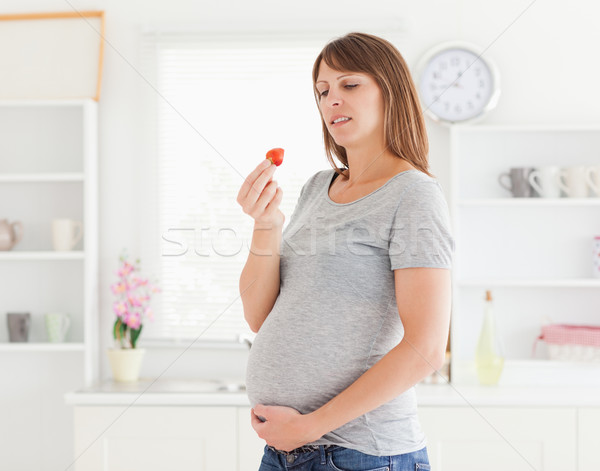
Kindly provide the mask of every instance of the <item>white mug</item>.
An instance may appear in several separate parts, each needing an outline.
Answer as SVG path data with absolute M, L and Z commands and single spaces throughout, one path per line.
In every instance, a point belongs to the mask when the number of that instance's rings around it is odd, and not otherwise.
M 529 183 L 537 192 L 543 198 L 560 198 L 560 189 L 558 181 L 559 179 L 560 167 L 556 166 L 545 166 L 543 167 L 539 167 L 530 173 L 529 178 Z
M 49 342 L 54 343 L 64 342 L 66 338 L 71 322 L 69 314 L 65 313 L 47 313 L 45 317 L 47 334 Z
M 67 219 L 55 219 L 52 221 L 53 239 L 53 246 L 55 251 L 69 251 L 81 240 L 83 233 L 83 224 L 80 222 Z
M 596 196 L 600 196 L 600 165 L 595 166 L 591 166 L 586 168 L 585 176 L 587 184 L 592 191 Z
M 586 166 L 573 166 L 571 167 L 566 167 L 561 170 L 559 174 L 558 184 L 568 197 L 582 198 L 588 196 L 588 185 L 585 178 L 586 172 Z

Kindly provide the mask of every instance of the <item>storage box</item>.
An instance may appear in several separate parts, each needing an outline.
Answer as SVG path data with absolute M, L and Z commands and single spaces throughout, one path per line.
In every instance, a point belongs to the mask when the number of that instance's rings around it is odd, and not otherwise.
M 561 324 L 549 324 L 542 327 L 542 333 L 536 340 L 536 345 L 538 340 L 542 340 L 547 344 L 549 356 L 551 360 L 581 361 L 589 361 L 600 362 L 600 326 L 573 325 Z

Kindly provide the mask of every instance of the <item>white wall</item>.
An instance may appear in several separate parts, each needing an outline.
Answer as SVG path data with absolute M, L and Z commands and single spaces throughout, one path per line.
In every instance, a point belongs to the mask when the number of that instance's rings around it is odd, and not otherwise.
M 412 67 L 427 49 L 442 41 L 453 39 L 469 40 L 488 50 L 484 53 L 495 61 L 501 73 L 502 94 L 497 108 L 485 122 L 494 123 L 584 123 L 600 121 L 600 90 L 594 80 L 600 66 L 587 58 L 593 44 L 600 44 L 600 33 L 591 20 L 600 8 L 591 1 L 576 1 L 568 7 L 556 0 L 537 2 L 518 0 L 499 2 L 467 0 L 441 1 L 372 1 L 367 10 L 362 1 L 326 2 L 237 1 L 209 2 L 170 1 L 167 9 L 166 2 L 126 1 L 107 1 L 105 3 L 107 25 L 106 34 L 108 42 L 105 58 L 105 72 L 100 110 L 100 154 L 101 228 L 107 236 L 101 237 L 101 312 L 107 313 L 101 320 L 103 341 L 108 341 L 111 321 L 109 284 L 113 278 L 110 269 L 121 246 L 136 247 L 141 236 L 135 215 L 141 212 L 140 202 L 136 200 L 136 169 L 144 165 L 143 143 L 148 138 L 136 124 L 141 122 L 140 107 L 141 93 L 150 85 L 139 75 L 138 38 L 143 27 L 162 25 L 170 27 L 209 29 L 259 29 L 263 30 L 316 28 L 330 30 L 332 37 L 355 29 L 368 31 L 383 26 L 398 24 L 405 29 L 403 42 L 396 45 Z M 433 171 L 448 190 L 448 134 L 446 129 L 428 121 L 431 150 L 430 155 Z M 177 361 L 205 362 L 201 352 L 189 351 Z M 161 374 L 159 370 L 150 370 L 152 362 L 144 362 L 144 374 Z M 242 374 L 241 364 L 231 364 L 232 374 Z M 164 352 L 169 359 L 178 356 L 181 350 Z M 107 364 L 104 360 L 102 371 L 108 376 Z M 117 237 L 114 228 L 119 228 Z
M 112 316 L 109 285 L 112 281 L 118 255 L 124 246 L 135 254 L 141 238 L 138 218 L 144 202 L 137 199 L 137 169 L 144 165 L 144 134 L 139 125 L 142 121 L 140 101 L 146 83 L 139 74 L 138 39 L 143 26 L 164 24 L 219 29 L 330 28 L 333 36 L 352 30 L 372 31 L 383 21 L 389 25 L 395 19 L 407 28 L 403 42 L 397 46 L 412 67 L 425 51 L 439 42 L 454 39 L 468 40 L 488 49 L 485 54 L 495 61 L 501 73 L 502 93 L 498 107 L 487 119 L 486 123 L 600 123 L 600 89 L 597 85 L 600 67 L 595 59 L 595 45 L 600 44 L 600 30 L 594 22 L 600 15 L 600 4 L 591 0 L 558 1 L 507 0 L 503 1 L 459 0 L 421 0 L 321 1 L 225 0 L 218 2 L 183 0 L 106 0 L 102 1 L 48 0 L 3 0 L 0 13 L 51 11 L 70 11 L 71 5 L 80 10 L 103 9 L 106 13 L 106 43 L 100 112 L 100 295 L 101 329 L 99 333 L 103 350 L 110 339 Z M 1 395 L 3 411 L 13 405 L 15 418 L 22 411 L 19 430 L 29 430 L 31 435 L 12 434 L 6 423 L 0 431 L 0 467 L 15 470 L 66 469 L 71 462 L 72 432 L 68 427 L 70 411 L 66 408 L 53 416 L 49 411 L 54 403 L 42 401 L 49 389 L 27 379 L 17 379 L 0 377 L 0 390 L 13 392 Z M 243 376 L 246 351 L 190 350 L 182 355 L 183 348 L 151 352 L 145 363 L 143 376 L 159 375 L 175 360 L 167 375 L 211 376 L 220 370 L 229 377 Z M 20 376 L 45 377 L 52 390 L 71 389 L 81 375 L 76 371 L 71 376 L 46 374 L 49 365 L 1 353 L 0 364 L 10 361 L 28 368 Z M 429 122 L 432 169 L 447 190 L 448 176 L 447 130 Z M 31 409 L 25 401 L 16 402 L 20 389 L 24 392 L 36 388 L 31 400 L 40 416 L 26 412 Z M 103 377 L 109 377 L 104 351 L 101 351 Z M 51 423 L 62 423 L 58 434 Z

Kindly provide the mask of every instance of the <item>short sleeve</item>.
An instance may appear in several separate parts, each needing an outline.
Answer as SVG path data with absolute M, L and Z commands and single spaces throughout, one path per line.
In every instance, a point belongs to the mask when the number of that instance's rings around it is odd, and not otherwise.
M 434 180 L 418 182 L 412 185 L 403 192 L 393 218 L 389 239 L 389 256 L 392 270 L 413 267 L 451 268 L 455 244 L 450 227 L 450 220 L 448 206 L 439 183 Z
M 288 221 L 287 215 L 284 223 L 284 227 L 283 231 L 285 232 L 286 228 L 288 227 L 290 222 L 294 220 L 296 216 L 302 212 L 302 207 L 305 203 L 307 195 L 310 191 L 310 189 L 314 184 L 314 182 L 319 172 L 310 177 L 302 186 L 298 197 L 295 204 L 294 208 Z
M 313 180 L 314 176 L 313 177 L 306 181 L 301 188 L 300 192 L 293 211 L 292 210 L 292 215 L 290 219 L 294 217 L 300 206 L 303 198 L 303 196 L 307 187 L 311 182 Z

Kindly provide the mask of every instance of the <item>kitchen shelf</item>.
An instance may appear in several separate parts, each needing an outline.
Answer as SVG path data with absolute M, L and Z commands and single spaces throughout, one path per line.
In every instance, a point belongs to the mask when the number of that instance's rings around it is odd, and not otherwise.
M 575 125 L 555 126 L 533 125 L 462 125 L 450 127 L 450 193 L 449 204 L 456 245 L 453 268 L 451 343 L 451 377 L 454 385 L 478 384 L 474 363 L 476 346 L 483 320 L 485 290 L 491 290 L 500 333 L 505 347 L 505 365 L 500 382 L 507 386 L 534 385 L 600 385 L 600 364 L 555 362 L 540 358 L 547 356 L 546 345 L 540 340 L 534 359 L 532 348 L 545 323 L 600 325 L 600 279 L 592 278 L 592 243 L 594 236 L 600 235 L 600 198 L 593 196 L 582 198 L 515 198 L 499 184 L 498 177 L 513 167 L 524 167 L 597 165 L 600 148 L 600 125 Z
M 0 252 L 0 285 L 4 287 L 0 303 L 0 312 L 27 312 L 31 313 L 30 343 L 10 343 L 6 321 L 0 328 L 0 352 L 36 352 L 42 359 L 45 352 L 76 352 L 82 359 L 81 375 L 85 384 L 89 384 L 99 378 L 98 339 L 98 165 L 97 150 L 98 104 L 92 99 L 18 100 L 0 100 L 0 213 L 11 222 L 20 221 L 24 228 L 22 240 L 11 250 Z M 52 220 L 63 218 L 83 222 L 83 237 L 73 251 L 52 251 Z M 65 343 L 48 343 L 44 315 L 51 312 L 58 313 L 64 312 L 71 316 L 71 324 Z
M 462 287 L 487 288 L 496 287 L 526 287 L 579 288 L 600 288 L 600 279 L 588 278 L 582 278 L 578 279 L 492 279 L 468 279 L 458 280 L 458 284 Z
M 0 174 L 0 183 L 40 183 L 44 182 L 48 183 L 57 182 L 61 183 L 64 182 L 83 182 L 85 177 L 83 173 L 75 172 L 67 173 L 26 173 L 4 174 Z
M 84 106 L 92 100 L 85 98 L 80 99 L 0 99 L 0 107 L 80 107 Z
M 582 378 L 585 378 L 585 386 L 592 387 L 600 387 L 600 362 L 566 361 L 562 361 L 543 359 L 512 359 L 506 358 L 504 364 L 504 368 L 497 387 L 508 386 L 582 386 Z M 467 381 L 462 381 L 461 385 L 479 386 L 475 378 L 476 373 L 473 364 L 469 362 L 455 362 L 453 373 L 463 378 L 471 378 Z M 541 341 L 538 348 L 542 348 Z
M 600 198 L 591 197 L 589 198 L 483 198 L 479 199 L 473 198 L 459 200 L 458 205 L 464 207 L 473 207 L 471 206 L 482 207 L 504 206 L 511 207 L 557 207 L 590 206 L 600 206 Z
M 84 251 L 68 251 L 63 252 L 57 251 L 8 251 L 6 252 L 0 252 L 0 260 L 8 261 L 27 260 L 37 261 L 50 260 L 84 260 L 85 255 Z
M 27 343 L 0 343 L 0 351 L 5 352 L 63 352 L 74 351 L 81 352 L 85 351 L 85 345 L 82 343 Z

